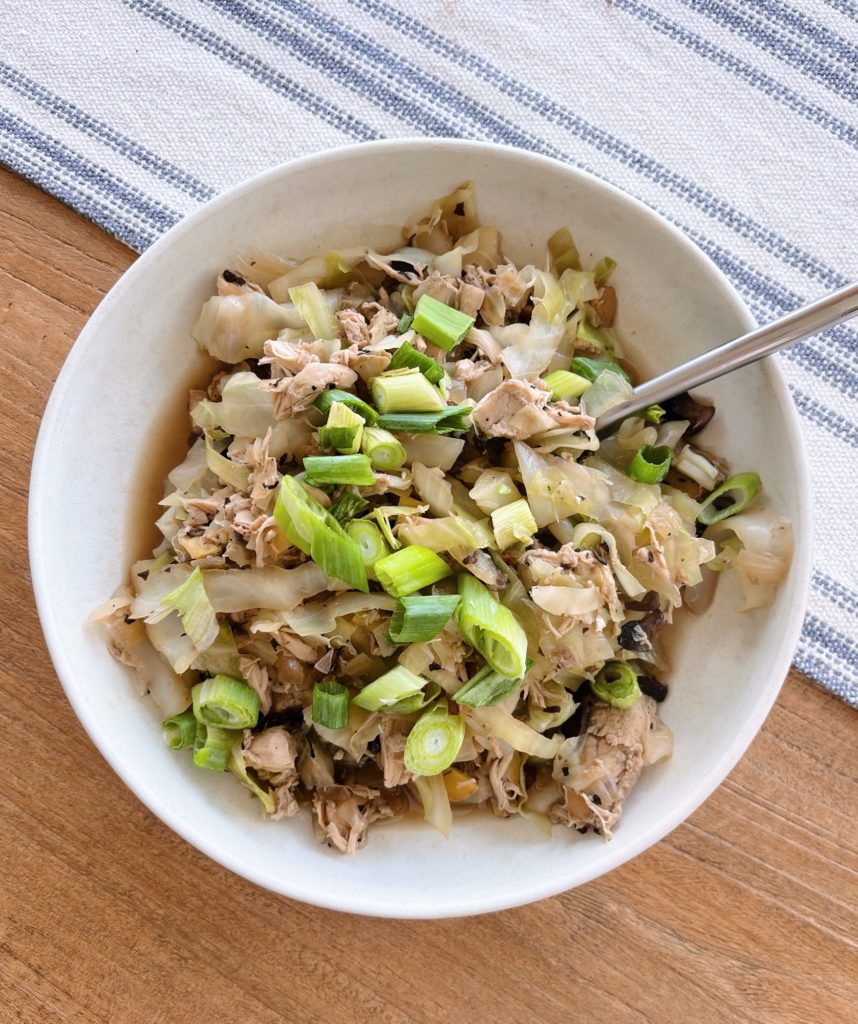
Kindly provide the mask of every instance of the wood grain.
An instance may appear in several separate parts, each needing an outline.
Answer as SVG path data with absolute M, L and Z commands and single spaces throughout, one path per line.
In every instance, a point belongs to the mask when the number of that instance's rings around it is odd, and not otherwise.
M 26 498 L 30 460 L 42 411 L 63 359 L 97 301 L 134 258 L 133 252 L 9 172 L 0 172 L 0 453 L 2 587 L 0 591 L 2 774 L 0 841 L 0 1018 L 28 1023 L 81 1022 L 196 1024 L 205 1021 L 307 1024 L 453 1022 L 726 1022 L 842 1024 L 858 1007 L 858 832 L 854 711 L 793 673 L 764 728 L 733 775 L 692 818 L 656 847 L 608 876 L 552 900 L 502 914 L 444 922 L 388 922 L 341 915 L 271 896 L 211 863 L 169 831 L 129 794 L 89 742 L 68 706 L 46 653 L 34 608 L 26 559 Z

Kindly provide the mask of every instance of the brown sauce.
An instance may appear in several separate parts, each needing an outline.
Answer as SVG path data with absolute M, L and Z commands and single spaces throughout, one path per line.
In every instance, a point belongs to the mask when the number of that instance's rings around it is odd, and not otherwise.
M 161 414 L 140 455 L 133 476 L 133 483 L 128 499 L 125 541 L 124 547 L 130 562 L 149 557 L 162 538 L 154 522 L 165 510 L 157 504 L 164 495 L 164 487 L 167 474 L 184 459 L 189 447 L 191 424 L 188 411 L 188 394 L 191 389 L 204 389 L 221 365 L 217 360 L 199 353 L 188 371 L 165 384 L 159 404 Z M 188 339 L 180 344 L 194 344 Z

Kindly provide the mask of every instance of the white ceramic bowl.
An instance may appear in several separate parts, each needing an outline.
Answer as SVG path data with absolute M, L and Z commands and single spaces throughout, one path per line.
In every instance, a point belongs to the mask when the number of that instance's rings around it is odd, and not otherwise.
M 545 241 L 558 226 L 569 225 L 586 260 L 609 254 L 618 261 L 619 328 L 634 364 L 646 375 L 665 369 L 749 328 L 753 318 L 729 283 L 698 249 L 650 209 L 599 180 L 548 159 L 489 144 L 409 139 L 349 147 L 280 166 L 230 190 L 178 224 L 144 254 L 107 295 L 75 344 L 54 389 L 40 432 L 31 482 L 30 529 L 32 575 L 41 621 L 59 677 L 78 716 L 100 751 L 135 794 L 170 827 L 222 865 L 275 892 L 339 910 L 393 917 L 441 917 L 499 910 L 556 894 L 615 868 L 659 840 L 698 807 L 735 765 L 762 724 L 788 669 L 802 620 L 810 565 L 808 480 L 799 423 L 781 375 L 772 363 L 755 365 L 704 389 L 717 401 L 718 417 L 707 433 L 707 445 L 728 457 L 735 469 L 758 468 L 771 501 L 797 524 L 795 563 L 772 608 L 744 615 L 735 612 L 736 593 L 723 584 L 712 608 L 699 619 L 684 615 L 671 645 L 670 695 L 662 713 L 676 735 L 673 759 L 647 770 L 630 798 L 613 842 L 557 828 L 550 841 L 524 820 L 474 815 L 457 822 L 449 841 L 417 820 L 371 831 L 367 846 L 352 859 L 329 851 L 314 840 L 308 814 L 284 823 L 264 822 L 253 800 L 230 778 L 202 773 L 162 744 L 157 708 L 138 696 L 131 674 L 109 656 L 100 631 L 86 617 L 122 581 L 132 557 L 141 555 L 152 511 L 152 470 L 165 470 L 165 424 L 173 430 L 172 452 L 178 461 L 185 437 L 180 417 L 189 384 L 203 373 L 203 362 L 188 334 L 203 301 L 212 293 L 216 274 L 249 245 L 296 257 L 366 242 L 381 250 L 398 244 L 400 227 L 423 213 L 430 201 L 466 179 L 475 179 L 481 221 L 502 229 L 506 254 L 520 262 L 543 257 Z

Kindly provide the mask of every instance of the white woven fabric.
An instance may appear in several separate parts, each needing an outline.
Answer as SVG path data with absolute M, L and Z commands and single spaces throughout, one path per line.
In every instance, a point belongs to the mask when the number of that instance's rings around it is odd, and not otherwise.
M 505 142 L 555 156 L 612 181 L 667 215 L 717 260 L 762 321 L 858 277 L 858 247 L 855 243 L 855 187 L 858 165 L 858 0 L 612 0 L 504 0 L 330 0 L 315 4 L 297 0 L 91 0 L 84 6 L 61 0 L 0 0 L 0 158 L 140 250 L 202 201 L 246 176 L 287 158 L 355 141 L 406 135 L 449 135 Z M 816 490 L 816 568 L 811 606 L 797 658 L 798 666 L 843 698 L 858 706 L 858 332 L 844 326 L 791 351 L 780 359 L 806 427 Z

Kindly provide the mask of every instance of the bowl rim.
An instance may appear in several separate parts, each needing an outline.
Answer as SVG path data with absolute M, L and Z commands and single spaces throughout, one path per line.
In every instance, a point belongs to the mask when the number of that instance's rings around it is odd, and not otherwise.
M 812 568 L 812 503 L 807 451 L 797 412 L 780 368 L 769 358 L 761 366 L 784 421 L 786 440 L 797 456 L 799 475 L 795 481 L 802 529 L 797 534 L 792 568 L 793 596 L 781 644 L 773 661 L 767 685 L 761 690 L 743 726 L 685 801 L 672 807 L 622 851 L 607 844 L 601 857 L 582 871 L 571 857 L 567 871 L 496 894 L 471 897 L 461 894 L 414 906 L 388 905 L 356 893 L 334 898 L 285 874 L 276 875 L 245 865 L 233 851 L 220 848 L 216 835 L 190 827 L 133 766 L 126 764 L 79 689 L 52 606 L 49 568 L 40 542 L 51 493 L 46 471 L 51 439 L 61 426 L 60 415 L 65 397 L 99 337 L 101 323 L 123 299 L 136 277 L 179 238 L 195 231 L 198 224 L 272 181 L 295 172 L 373 152 L 384 158 L 406 149 L 461 151 L 549 167 L 584 182 L 667 232 L 680 251 L 703 268 L 748 330 L 756 322 L 737 290 L 711 258 L 657 210 L 604 179 L 555 159 L 506 145 L 453 139 L 397 138 L 342 146 L 281 163 L 237 183 L 179 221 L 139 256 L 106 293 L 74 342 L 54 385 L 42 419 L 33 456 L 28 503 L 29 562 L 38 615 L 55 670 L 71 706 L 93 743 L 124 784 L 168 827 L 208 857 L 234 873 L 270 891 L 328 909 L 371 916 L 411 919 L 456 917 L 503 910 L 548 898 L 594 879 L 639 855 L 682 823 L 710 796 L 737 764 L 760 729 L 782 687 L 794 654 L 806 608 Z

